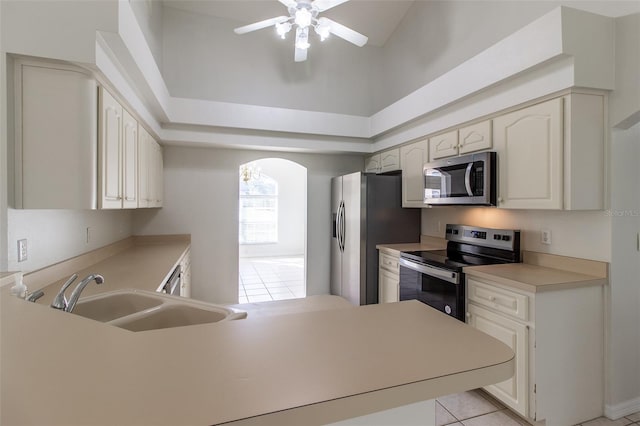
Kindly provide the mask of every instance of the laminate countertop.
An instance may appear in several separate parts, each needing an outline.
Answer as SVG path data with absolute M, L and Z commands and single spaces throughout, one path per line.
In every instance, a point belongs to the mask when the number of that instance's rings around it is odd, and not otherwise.
M 608 278 L 599 276 L 523 263 L 517 263 L 515 264 L 505 264 L 476 266 L 463 268 L 465 273 L 469 278 L 480 278 L 487 279 L 506 286 L 516 288 L 534 293 L 567 289 L 581 287 L 605 285 Z
M 290 311 L 285 315 L 249 315 L 247 319 L 140 332 L 133 332 L 9 296 L 7 286 L 0 289 L 2 398 L 0 408 L 1 425 L 37 425 L 209 425 L 230 422 L 234 424 L 314 425 L 334 422 L 502 381 L 513 375 L 514 354 L 506 345 L 417 301 L 355 307 L 334 296 L 324 296 L 321 302 L 334 309 Z M 182 253 L 177 246 L 165 253 L 158 245 L 134 247 L 99 262 L 82 273 L 102 273 L 115 289 L 147 285 L 154 290 Z M 163 271 L 154 271 L 164 252 Z

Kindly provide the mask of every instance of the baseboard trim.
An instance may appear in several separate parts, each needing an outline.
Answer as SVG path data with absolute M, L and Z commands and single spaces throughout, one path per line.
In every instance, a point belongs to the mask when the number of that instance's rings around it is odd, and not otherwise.
M 605 416 L 610 419 L 616 420 L 623 417 L 640 411 L 640 397 L 635 399 L 629 400 L 618 404 L 612 405 L 606 404 L 604 412 Z

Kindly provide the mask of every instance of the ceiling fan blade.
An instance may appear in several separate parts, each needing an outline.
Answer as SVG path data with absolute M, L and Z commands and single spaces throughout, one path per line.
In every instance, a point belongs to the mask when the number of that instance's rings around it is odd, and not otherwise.
M 297 2 L 294 0 L 277 0 L 281 3 L 288 8 L 294 7 L 294 9 L 297 5 Z
M 303 49 L 295 48 L 295 54 L 294 58 L 295 62 L 302 62 L 307 60 L 308 49 Z
M 317 8 L 319 12 L 322 12 L 339 5 L 350 0 L 316 0 L 311 4 L 316 8 Z
M 236 34 L 243 34 L 265 28 L 269 26 L 277 24 L 285 21 L 290 18 L 287 16 L 281 16 L 272 18 L 254 23 L 244 26 L 233 29 Z
M 335 35 L 360 47 L 364 46 L 369 38 L 351 29 L 328 18 L 323 17 L 318 20 L 320 24 L 324 24 L 328 25 L 331 33 Z

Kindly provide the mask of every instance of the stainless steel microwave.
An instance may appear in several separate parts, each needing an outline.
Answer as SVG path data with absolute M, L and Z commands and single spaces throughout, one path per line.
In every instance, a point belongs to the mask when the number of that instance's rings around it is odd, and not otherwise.
M 434 205 L 475 205 L 496 206 L 496 152 L 483 152 L 463 156 L 450 158 L 425 164 L 423 169 L 424 179 L 424 203 Z

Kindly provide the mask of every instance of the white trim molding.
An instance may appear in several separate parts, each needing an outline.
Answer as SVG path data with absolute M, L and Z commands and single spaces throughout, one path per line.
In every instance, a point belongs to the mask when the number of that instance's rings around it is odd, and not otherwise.
M 604 415 L 610 419 L 616 420 L 628 415 L 640 412 L 640 397 L 635 399 L 631 400 L 620 403 L 614 405 L 608 404 L 605 405 Z

